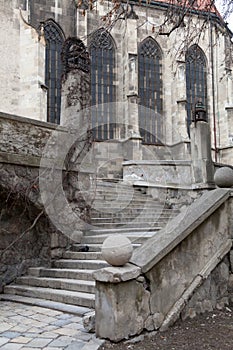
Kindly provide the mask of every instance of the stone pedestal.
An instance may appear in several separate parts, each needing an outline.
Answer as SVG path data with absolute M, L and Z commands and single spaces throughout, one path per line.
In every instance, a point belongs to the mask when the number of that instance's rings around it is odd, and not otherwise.
M 123 267 L 110 267 L 94 272 L 94 277 L 96 280 L 96 304 L 95 308 L 96 314 L 96 336 L 102 338 L 107 338 L 115 342 L 119 341 L 125 338 L 141 333 L 145 327 L 145 323 L 144 320 L 148 318 L 150 314 L 149 303 L 149 299 L 150 293 L 145 288 L 139 277 L 141 271 L 139 267 L 134 266 L 130 264 L 127 264 Z
M 214 187 L 214 182 L 213 178 L 214 170 L 213 164 L 211 156 L 211 144 L 210 135 L 209 124 L 203 121 L 199 121 L 192 124 L 190 128 L 191 146 L 192 170 L 193 179 L 193 183 L 199 185 L 213 185 Z

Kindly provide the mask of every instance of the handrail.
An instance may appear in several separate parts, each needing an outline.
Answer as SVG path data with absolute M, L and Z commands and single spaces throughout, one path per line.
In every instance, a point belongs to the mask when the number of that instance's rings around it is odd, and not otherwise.
M 231 189 L 222 189 L 220 188 L 207 192 L 186 209 L 182 211 L 179 215 L 170 221 L 167 226 L 146 241 L 142 246 L 135 250 L 131 259 L 129 262 L 141 268 L 142 272 L 144 273 L 148 271 L 173 249 L 181 242 L 214 212 L 231 196 Z

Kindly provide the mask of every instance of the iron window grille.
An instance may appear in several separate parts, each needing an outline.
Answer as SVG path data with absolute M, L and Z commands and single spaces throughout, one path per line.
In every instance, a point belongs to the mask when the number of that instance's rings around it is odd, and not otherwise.
M 58 124 L 60 123 L 61 103 L 61 80 L 63 69 L 61 56 L 63 43 L 64 43 L 64 35 L 62 30 L 53 20 L 49 20 L 44 23 L 44 33 L 46 44 L 46 53 L 45 82 L 48 89 L 47 102 L 47 121 Z
M 162 124 L 162 110 L 163 106 L 162 95 L 162 54 L 161 50 L 156 42 L 153 38 L 149 37 L 139 44 L 138 57 L 139 75 L 138 79 L 139 103 L 139 122 L 140 132 L 144 143 L 149 144 L 161 144 Z
M 92 114 L 92 131 L 94 140 L 103 140 L 114 139 L 116 126 L 115 121 L 115 111 L 113 102 L 116 102 L 116 78 L 115 45 L 112 37 L 105 29 L 98 29 L 92 37 L 90 45 L 91 69 L 91 94 Z

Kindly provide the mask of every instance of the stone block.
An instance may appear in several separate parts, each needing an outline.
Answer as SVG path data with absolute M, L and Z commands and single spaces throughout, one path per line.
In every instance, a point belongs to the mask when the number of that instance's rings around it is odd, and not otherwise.
M 87 314 L 83 317 L 83 325 L 84 327 L 88 332 L 93 333 L 95 332 L 95 311 L 91 312 Z
M 147 320 L 150 314 L 150 305 L 149 307 L 150 292 L 145 289 L 142 284 L 134 280 L 121 283 L 115 284 L 97 282 L 96 287 L 97 287 L 96 298 L 96 333 L 99 338 L 107 338 L 116 342 L 128 337 L 133 336 L 142 332 L 145 326 L 145 320 Z
M 104 282 L 117 283 L 129 280 L 136 278 L 140 275 L 141 271 L 142 270 L 138 267 L 131 264 L 127 264 L 121 267 L 109 267 L 95 271 L 93 274 L 94 278 L 98 281 Z
M 151 314 L 146 320 L 144 326 L 144 328 L 148 331 L 153 331 L 155 329 L 154 326 L 153 317 Z
M 228 306 L 229 304 L 229 298 L 227 297 L 225 297 L 219 300 L 218 301 L 216 305 L 216 308 L 219 310 L 223 310 L 227 304 Z
M 195 308 L 193 307 L 188 307 L 188 306 L 182 311 L 181 316 L 182 320 L 184 320 L 188 318 L 192 318 L 191 319 L 195 317 L 196 317 L 196 315 L 197 313 Z M 200 311 L 200 306 L 199 309 Z M 199 304 L 201 304 L 200 302 Z
M 161 313 L 157 313 L 153 314 L 153 320 L 154 328 L 155 330 L 159 329 L 162 324 L 164 319 L 164 315 Z

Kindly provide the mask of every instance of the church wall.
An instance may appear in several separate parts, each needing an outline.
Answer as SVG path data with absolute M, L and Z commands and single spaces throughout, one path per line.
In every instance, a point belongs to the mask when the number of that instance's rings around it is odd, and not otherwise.
M 19 110 L 18 114 L 23 116 L 42 121 L 46 121 L 47 117 L 47 110 L 46 106 L 47 102 L 47 90 L 45 87 L 45 43 L 44 38 L 39 36 L 38 32 L 20 19 L 20 56 L 19 63 L 20 81 L 19 104 Z
M 0 46 L 5 49 L 0 56 L 0 74 L 1 84 L 0 88 L 1 100 L 1 111 L 40 120 L 46 120 L 46 92 L 44 88 L 44 71 L 45 49 L 45 44 L 43 40 L 35 30 L 27 24 L 27 12 L 23 10 L 21 14 L 18 8 L 14 8 L 16 2 L 12 1 L 7 3 L 0 2 L 0 10 L 2 14 L 0 28 Z
M 1 1 L 0 4 L 1 21 L 0 22 L 0 45 L 2 49 L 0 57 L 0 78 L 1 82 L 0 86 L 1 106 L 1 110 L 14 113 L 18 110 L 19 95 L 19 63 L 18 59 L 19 47 L 19 30 L 20 32 L 18 16 L 14 9 L 14 3 L 12 2 Z
M 129 19 L 126 21 L 119 21 L 111 29 L 111 33 L 117 44 L 117 61 L 118 101 L 125 101 L 128 95 L 138 93 L 137 79 L 138 69 L 137 58 L 138 60 L 138 46 L 141 41 L 150 36 L 156 40 L 161 49 L 163 56 L 162 60 L 163 88 L 163 114 L 162 112 L 164 142 L 168 144 L 174 144 L 181 141 L 189 141 L 186 122 L 187 115 L 186 106 L 185 47 L 187 50 L 187 44 L 184 37 L 184 32 L 190 22 L 190 18 L 185 18 L 186 26 L 175 31 L 169 36 L 159 35 L 156 28 L 164 21 L 164 10 L 153 7 L 134 6 L 133 10 L 139 19 Z M 208 24 L 203 30 L 203 20 L 192 17 L 192 23 L 193 29 L 201 32 L 198 42 L 206 57 L 207 74 L 208 104 L 207 109 L 211 132 L 212 143 L 212 147 L 226 147 L 229 143 L 229 134 L 233 128 L 233 124 L 226 109 L 232 102 L 232 77 L 229 68 L 229 58 L 227 64 L 226 53 L 226 29 L 215 23 L 214 22 L 212 30 Z M 77 32 L 86 36 L 105 23 L 100 19 L 108 10 L 107 4 L 102 3 L 95 11 L 86 13 L 85 17 L 81 15 L 81 10 L 77 10 Z M 188 47 L 195 42 L 189 41 Z M 214 97 L 213 94 L 213 81 L 214 83 Z M 226 68 L 228 68 L 228 74 L 226 74 Z M 215 103 L 215 112 L 213 105 Z
M 71 0 L 72 1 L 62 0 L 35 0 L 30 2 L 29 6 L 30 14 L 30 22 L 35 28 L 39 28 L 41 22 L 51 19 L 55 20 L 62 28 L 64 32 L 66 37 L 72 36 L 76 36 L 76 10 L 75 1 Z

